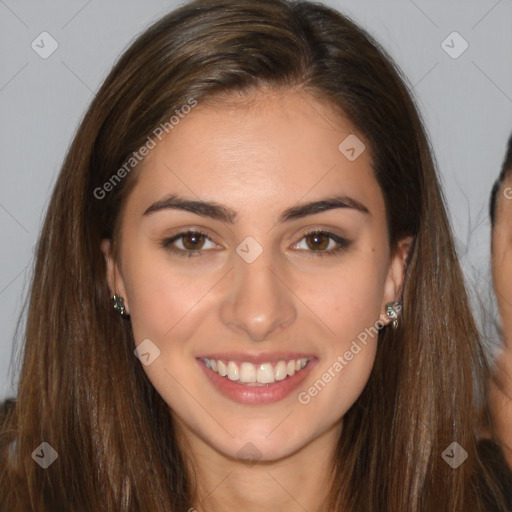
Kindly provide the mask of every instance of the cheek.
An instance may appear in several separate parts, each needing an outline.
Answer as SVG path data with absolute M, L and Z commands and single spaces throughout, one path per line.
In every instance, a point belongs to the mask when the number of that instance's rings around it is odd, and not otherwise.
M 494 235 L 492 261 L 492 268 L 494 283 L 497 293 L 497 298 L 499 302 L 503 302 L 505 307 L 510 300 L 511 296 L 510 289 L 512 282 L 512 242 L 507 232 L 502 231 L 500 232 L 495 232 Z
M 498 247 L 496 247 L 496 253 L 493 257 L 493 266 L 497 284 L 502 288 L 506 288 L 510 286 L 512 275 L 512 243 L 510 243 L 510 248 L 503 243 Z
M 180 414 L 194 416 L 195 404 L 188 393 L 190 377 L 196 370 L 195 359 L 192 355 L 194 348 L 194 340 L 202 338 L 197 332 L 207 314 L 214 306 L 212 289 L 218 276 L 211 273 L 204 273 L 200 278 L 192 272 L 183 271 L 185 264 L 177 265 L 174 261 L 152 249 L 145 251 L 132 251 L 123 263 L 126 292 L 130 299 L 130 314 L 135 346 L 148 339 L 152 342 L 150 351 L 154 350 L 157 355 L 148 365 L 143 365 L 143 369 L 154 387 L 172 409 L 180 411 Z M 195 398 L 201 396 L 199 390 L 194 393 Z
M 357 399 L 365 387 L 374 364 L 378 338 L 378 329 L 387 270 L 385 254 L 381 258 L 373 257 L 372 251 L 353 256 L 344 267 L 318 278 L 314 287 L 311 285 L 299 292 L 305 303 L 310 304 L 321 320 L 317 325 L 324 324 L 322 340 L 322 357 L 312 386 L 301 390 L 299 402 L 307 407 L 311 415 L 323 415 L 322 423 L 332 422 L 344 414 Z
M 129 301 L 130 314 L 135 340 L 152 337 L 163 342 L 182 329 L 188 322 L 181 321 L 193 311 L 203 308 L 208 302 L 208 293 L 214 285 L 217 276 L 210 273 L 203 273 L 200 278 L 192 271 L 184 271 L 186 263 L 180 265 L 169 258 L 159 250 L 150 249 L 138 253 L 134 251 L 126 258 L 126 262 L 123 266 L 125 270 L 125 283 L 126 291 Z M 182 331 L 180 336 L 187 335 Z M 193 269 L 193 263 L 189 268 Z
M 317 276 L 314 281 L 309 281 L 307 286 L 300 295 L 306 304 L 311 305 L 330 328 L 332 334 L 340 343 L 350 340 L 365 328 L 373 326 L 380 316 L 384 291 L 384 287 L 387 271 L 382 262 L 385 258 L 379 259 L 365 253 L 354 254 L 343 264 L 322 276 Z

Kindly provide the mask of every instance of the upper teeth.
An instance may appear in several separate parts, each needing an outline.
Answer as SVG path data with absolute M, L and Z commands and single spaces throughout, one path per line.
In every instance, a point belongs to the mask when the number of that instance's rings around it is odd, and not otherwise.
M 306 366 L 309 361 L 308 357 L 295 360 L 282 360 L 278 362 L 273 366 L 270 362 L 257 365 L 247 362 L 240 362 L 230 361 L 226 363 L 220 360 L 202 358 L 207 367 L 220 375 L 228 378 L 233 381 L 237 381 L 248 384 L 267 384 L 282 380 L 288 376 L 292 376 Z

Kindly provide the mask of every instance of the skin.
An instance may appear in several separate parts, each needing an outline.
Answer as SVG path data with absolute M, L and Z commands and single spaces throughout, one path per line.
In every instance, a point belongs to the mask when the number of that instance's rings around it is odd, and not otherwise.
M 512 293 L 510 284 L 512 283 L 512 177 L 508 177 L 503 184 L 498 194 L 496 209 L 496 221 L 492 234 L 492 263 L 493 281 L 497 299 L 503 334 L 504 347 L 499 354 L 496 360 L 497 376 L 502 380 L 504 387 L 503 391 L 493 384 L 490 389 L 490 404 L 493 417 L 493 423 L 497 434 L 503 445 L 503 452 L 508 464 L 512 469 Z
M 380 320 L 386 324 L 385 304 L 399 299 L 410 238 L 402 240 L 393 256 L 389 248 L 383 195 L 372 173 L 370 152 L 366 150 L 352 163 L 338 149 L 340 142 L 355 131 L 347 119 L 335 116 L 328 106 L 301 92 L 253 92 L 251 104 L 244 100 L 221 105 L 198 105 L 147 157 L 122 214 L 120 256 L 118 263 L 112 260 L 109 240 L 102 241 L 111 289 L 121 295 L 130 314 L 136 345 L 148 337 L 159 348 L 160 356 L 143 369 L 176 418 L 180 440 L 189 446 L 198 483 L 198 494 L 193 506 L 198 510 L 248 510 L 320 511 L 327 491 L 330 458 L 342 430 L 343 416 L 361 394 L 374 364 L 377 342 L 375 337 L 306 406 L 298 402 L 297 392 L 306 390 L 346 352 L 357 335 Z M 260 352 L 291 351 L 315 354 L 319 362 L 298 390 L 277 403 L 262 405 L 241 405 L 221 395 L 208 381 L 195 358 L 210 351 Z M 143 216 L 148 206 L 172 193 L 227 205 L 238 213 L 233 225 L 189 212 L 167 209 Z M 281 212 L 292 206 L 334 195 L 349 196 L 367 206 L 368 215 L 349 207 L 325 211 L 283 223 L 276 222 Z M 188 227 L 203 230 L 209 237 L 201 247 L 204 257 L 188 258 L 172 254 L 160 243 Z M 304 236 L 310 228 L 325 229 L 352 242 L 349 247 L 333 255 L 318 256 L 314 240 Z M 262 254 L 250 265 L 235 252 L 237 246 L 250 235 L 264 248 Z M 239 451 L 250 441 L 260 453 L 256 465 L 240 460 Z M 321 251 L 339 245 L 328 237 L 321 240 Z M 182 238 L 173 243 L 184 251 L 192 243 Z

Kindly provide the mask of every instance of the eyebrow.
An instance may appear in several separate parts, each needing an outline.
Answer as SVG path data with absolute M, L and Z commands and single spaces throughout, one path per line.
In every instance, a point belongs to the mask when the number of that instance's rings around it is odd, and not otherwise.
M 144 211 L 143 216 L 147 216 L 163 210 L 175 209 L 185 211 L 231 224 L 236 222 L 237 213 L 230 208 L 212 201 L 192 200 L 174 194 L 154 203 Z M 343 208 L 352 209 L 361 213 L 370 215 L 369 210 L 360 202 L 347 196 L 335 196 L 307 203 L 297 205 L 287 209 L 281 213 L 278 222 L 281 223 L 302 218 L 314 214 L 334 209 Z

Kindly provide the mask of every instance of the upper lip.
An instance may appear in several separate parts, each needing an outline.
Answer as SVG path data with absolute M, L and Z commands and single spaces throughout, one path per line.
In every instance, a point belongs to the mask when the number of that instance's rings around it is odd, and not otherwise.
M 299 359 L 307 358 L 308 359 L 313 359 L 316 357 L 312 354 L 297 352 L 279 352 L 252 354 L 248 353 L 222 352 L 224 353 L 206 354 L 196 356 L 200 359 L 204 358 L 224 361 L 245 362 L 249 362 L 255 364 L 261 364 L 269 362 L 276 362 L 284 360 Z

